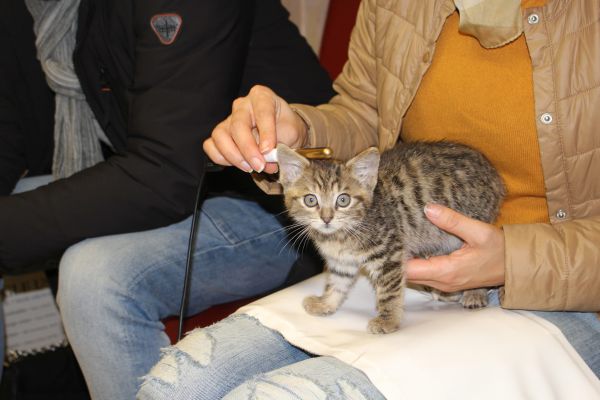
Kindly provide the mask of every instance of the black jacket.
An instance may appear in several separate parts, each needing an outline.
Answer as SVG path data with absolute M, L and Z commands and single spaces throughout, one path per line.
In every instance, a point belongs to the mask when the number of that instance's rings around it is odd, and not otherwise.
M 201 174 L 202 143 L 210 134 L 215 124 L 227 116 L 234 98 L 245 93 L 255 84 L 268 85 L 289 101 L 313 104 L 326 102 L 333 93 L 329 79 L 308 46 L 288 19 L 288 14 L 277 0 L 199 0 L 193 1 L 139 0 L 81 0 L 74 64 L 87 100 L 112 144 L 114 154 L 105 161 L 70 177 L 24 194 L 0 197 L 0 272 L 14 272 L 31 263 L 61 253 L 67 247 L 85 238 L 149 229 L 167 225 L 189 216 L 192 210 L 196 185 Z M 0 0 L 0 176 L 3 194 L 8 194 L 23 171 L 46 172 L 51 159 L 52 137 L 52 96 L 45 84 L 33 46 L 32 21 L 21 0 Z M 172 45 L 163 44 L 151 26 L 152 16 L 176 12 L 182 19 L 179 33 Z

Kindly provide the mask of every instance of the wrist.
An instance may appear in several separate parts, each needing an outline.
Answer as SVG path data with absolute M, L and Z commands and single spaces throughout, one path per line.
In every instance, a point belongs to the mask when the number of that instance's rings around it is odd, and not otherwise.
M 296 129 L 298 136 L 296 142 L 290 147 L 295 148 L 302 148 L 307 147 L 309 140 L 308 141 L 310 127 L 308 123 L 296 109 L 292 107 L 292 110 L 295 116 L 295 121 Z

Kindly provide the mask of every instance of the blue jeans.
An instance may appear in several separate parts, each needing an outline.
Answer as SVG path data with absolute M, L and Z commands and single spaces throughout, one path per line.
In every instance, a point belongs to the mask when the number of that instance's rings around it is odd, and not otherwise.
M 66 333 L 79 362 L 93 399 L 133 399 L 143 377 L 160 358 L 160 349 L 170 344 L 161 319 L 178 313 L 182 290 L 187 247 L 191 218 L 156 230 L 89 239 L 70 247 L 60 262 L 58 301 Z M 288 240 L 280 219 L 251 201 L 224 197 L 216 197 L 205 200 L 199 222 L 191 280 L 188 314 L 197 313 L 213 305 L 257 295 L 271 290 L 282 284 L 298 254 L 288 246 L 282 249 Z
M 530 311 L 535 315 L 545 319 L 559 328 L 565 337 L 600 380 L 600 319 L 599 315 L 595 313 L 575 312 L 560 312 Z M 489 306 L 500 306 L 497 289 L 490 292 L 489 301 Z
M 304 400 L 321 398 L 334 399 L 379 399 L 384 398 L 363 373 L 347 364 L 330 357 L 315 357 L 288 343 L 280 334 L 265 327 L 252 317 L 243 314 L 230 317 L 210 327 L 193 331 L 177 344 L 164 350 L 161 360 L 145 378 L 138 395 L 139 400 L 178 399 L 217 399 L 238 400 L 261 399 L 287 399 Z M 560 328 L 571 343 L 594 372 L 600 379 L 600 321 L 594 313 L 557 312 L 549 313 L 534 312 L 538 316 L 546 318 Z M 497 306 L 497 296 L 492 296 L 492 306 Z M 410 379 L 409 375 L 399 379 Z
M 215 399 L 234 400 L 248 399 L 281 400 L 323 399 L 334 400 L 353 399 L 376 400 L 385 399 L 362 372 L 332 357 L 315 357 L 289 344 L 280 334 L 261 325 L 258 320 L 242 314 L 231 316 L 207 328 L 194 330 L 176 345 L 166 349 L 160 362 L 148 373 L 138 395 L 139 400 L 162 399 L 211 400 Z

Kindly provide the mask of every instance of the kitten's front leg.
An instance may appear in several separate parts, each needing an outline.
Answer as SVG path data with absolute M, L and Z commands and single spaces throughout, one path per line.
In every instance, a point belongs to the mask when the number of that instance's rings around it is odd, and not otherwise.
M 303 305 L 308 314 L 322 316 L 333 314 L 336 311 L 346 298 L 349 291 L 356 281 L 358 268 L 348 268 L 344 270 L 350 273 L 344 273 L 337 269 L 329 268 L 326 286 L 322 296 L 309 296 L 304 299 Z M 353 274 L 352 270 L 356 270 Z
M 376 296 L 378 316 L 369 321 L 368 329 L 371 333 L 378 334 L 384 334 L 393 332 L 399 329 L 400 324 L 403 314 L 404 296 L 406 281 L 402 263 L 398 261 L 387 260 L 377 269 L 377 273 L 371 275 L 371 280 L 376 290 Z

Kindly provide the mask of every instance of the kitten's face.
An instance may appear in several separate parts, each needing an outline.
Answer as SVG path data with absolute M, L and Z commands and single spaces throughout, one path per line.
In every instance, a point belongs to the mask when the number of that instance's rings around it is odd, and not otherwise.
M 377 180 L 377 173 L 379 158 L 379 153 L 375 150 L 368 150 L 346 163 L 327 161 L 316 161 L 310 162 L 288 148 L 282 149 L 281 144 L 278 148 L 278 156 L 280 168 L 280 181 L 284 187 L 285 203 L 290 215 L 297 222 L 324 235 L 330 235 L 340 231 L 350 234 L 358 229 L 372 198 L 372 194 Z

